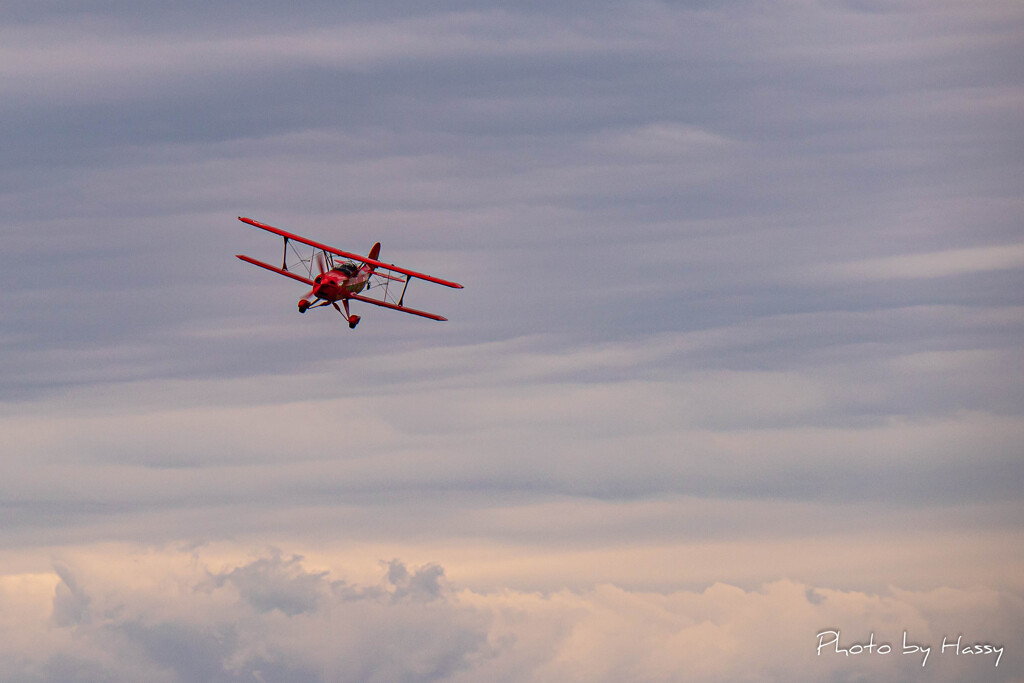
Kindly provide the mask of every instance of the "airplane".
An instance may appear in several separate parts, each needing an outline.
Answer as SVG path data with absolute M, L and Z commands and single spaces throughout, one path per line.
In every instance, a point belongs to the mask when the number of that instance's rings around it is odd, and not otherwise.
M 236 257 L 246 262 L 304 283 L 313 288 L 298 301 L 298 311 L 304 314 L 308 309 L 331 305 L 346 318 L 350 329 L 355 328 L 362 318 L 350 312 L 349 301 L 359 301 L 439 321 L 447 321 L 446 317 L 404 306 L 404 296 L 409 283 L 414 278 L 458 289 L 464 288 L 460 284 L 400 267 L 378 260 L 381 246 L 378 241 L 366 256 L 343 251 L 240 215 L 240 221 L 283 237 L 284 251 L 281 268 L 238 253 Z M 361 293 L 374 287 L 382 293 L 379 299 Z M 401 292 L 396 299 L 392 291 L 392 282 L 402 284 Z M 293 243 L 304 245 L 301 249 L 311 248 L 308 258 Z M 289 265 L 289 246 L 297 260 Z M 313 262 L 317 265 L 317 275 L 313 275 Z

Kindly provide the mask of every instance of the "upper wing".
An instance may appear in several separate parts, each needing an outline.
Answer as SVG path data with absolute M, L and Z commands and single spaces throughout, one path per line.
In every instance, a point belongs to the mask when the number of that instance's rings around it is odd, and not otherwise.
M 340 250 L 318 242 L 296 235 L 272 226 L 264 224 L 247 217 L 237 217 L 243 222 L 286 238 L 341 257 L 351 259 L 399 273 L 411 277 L 454 288 L 464 288 L 461 284 L 449 281 L 386 263 L 361 255 Z M 290 275 L 291 273 L 271 267 L 270 269 Z

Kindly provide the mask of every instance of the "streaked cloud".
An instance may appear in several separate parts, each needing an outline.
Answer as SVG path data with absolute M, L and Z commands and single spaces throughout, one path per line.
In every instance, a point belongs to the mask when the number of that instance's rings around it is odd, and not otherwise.
M 821 267 L 819 272 L 825 275 L 829 274 L 844 279 L 856 280 L 863 279 L 916 279 L 944 277 L 992 271 L 1024 269 L 1024 245 L 1013 244 L 1003 246 L 981 247 L 887 257 Z

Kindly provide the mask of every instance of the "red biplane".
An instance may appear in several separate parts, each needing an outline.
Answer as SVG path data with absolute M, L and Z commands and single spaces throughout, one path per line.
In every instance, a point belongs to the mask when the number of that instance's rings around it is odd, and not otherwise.
M 285 245 L 281 268 L 244 255 L 236 255 L 241 260 L 304 283 L 313 288 L 298 301 L 299 313 L 305 313 L 308 309 L 331 305 L 345 316 L 350 328 L 355 328 L 361 317 L 350 313 L 349 300 L 359 301 L 444 322 L 446 317 L 404 306 L 404 296 L 410 280 L 414 278 L 454 288 L 461 289 L 462 285 L 379 261 L 380 242 L 376 243 L 366 256 L 345 252 L 245 217 L 239 217 L 240 221 L 281 236 Z M 379 298 L 362 295 L 363 291 L 373 289 L 380 293 Z M 395 297 L 398 284 L 402 284 L 400 293 Z M 317 274 L 312 273 L 314 261 L 317 267 Z

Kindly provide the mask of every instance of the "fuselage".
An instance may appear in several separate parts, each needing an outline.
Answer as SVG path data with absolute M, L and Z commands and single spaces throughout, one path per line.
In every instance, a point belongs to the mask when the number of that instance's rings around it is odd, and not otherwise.
M 353 264 L 343 264 L 317 276 L 314 280 L 313 295 L 317 298 L 331 302 L 335 302 L 362 291 L 365 287 L 373 271 L 370 266 L 365 265 L 357 269 Z

